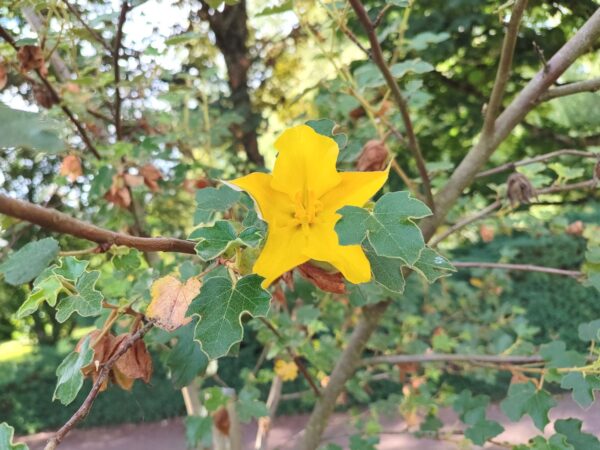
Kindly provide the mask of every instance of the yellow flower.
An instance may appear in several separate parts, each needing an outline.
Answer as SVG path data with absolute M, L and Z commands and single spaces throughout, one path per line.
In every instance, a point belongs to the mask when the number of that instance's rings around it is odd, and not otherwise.
M 283 360 L 278 359 L 275 363 L 274 372 L 284 381 L 292 381 L 296 379 L 298 374 L 298 369 L 297 365 L 293 362 L 287 362 Z
M 368 282 L 371 277 L 370 265 L 360 245 L 340 246 L 334 226 L 341 216 L 335 212 L 347 205 L 361 207 L 382 187 L 388 177 L 388 170 L 373 172 L 338 172 L 335 167 L 339 151 L 336 142 L 330 138 L 319 134 L 305 124 L 285 130 L 275 143 L 278 154 L 272 174 L 262 173 L 253 173 L 229 182 L 248 193 L 255 200 L 262 217 L 268 224 L 268 233 L 265 245 L 253 268 L 254 272 L 264 277 L 263 287 L 267 287 L 285 272 L 311 259 L 329 263 L 337 269 L 352 283 Z

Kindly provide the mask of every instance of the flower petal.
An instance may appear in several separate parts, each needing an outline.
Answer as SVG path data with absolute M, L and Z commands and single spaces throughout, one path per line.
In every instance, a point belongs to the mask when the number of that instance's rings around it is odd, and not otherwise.
M 365 254 L 360 245 L 340 246 L 338 237 L 334 230 L 334 223 L 324 222 L 311 227 L 305 251 L 306 256 L 313 260 L 328 262 L 338 269 L 348 281 L 355 284 L 367 282 L 371 279 L 371 271 L 370 264 Z
M 255 172 L 243 177 L 226 182 L 247 192 L 253 199 L 257 205 L 262 218 L 271 225 L 275 225 L 278 223 L 287 223 L 294 212 L 294 207 L 288 196 L 271 188 L 272 174 Z
M 385 171 L 364 172 L 340 172 L 342 181 L 330 191 L 321 198 L 325 210 L 334 212 L 345 206 L 353 206 L 362 207 L 375 193 L 381 189 L 388 177 L 389 171 L 389 167 Z
M 310 190 L 319 198 L 338 184 L 342 179 L 336 168 L 336 163 L 339 150 L 336 142 L 332 139 L 317 133 L 307 125 L 300 125 L 284 131 L 274 144 L 279 152 L 273 171 L 272 188 L 289 194 L 293 199 L 298 192 L 303 195 Z
M 266 242 L 253 268 L 253 272 L 265 278 L 262 284 L 263 288 L 267 287 L 281 275 L 291 269 L 305 262 L 309 259 L 302 252 L 306 238 L 303 234 L 301 228 L 295 226 L 283 227 L 279 227 L 269 226 Z

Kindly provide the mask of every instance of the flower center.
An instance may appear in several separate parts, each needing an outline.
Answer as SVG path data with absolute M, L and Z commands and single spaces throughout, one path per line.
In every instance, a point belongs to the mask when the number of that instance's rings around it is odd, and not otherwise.
M 296 225 L 300 225 L 306 232 L 309 226 L 317 222 L 317 216 L 319 212 L 323 210 L 323 203 L 317 199 L 314 191 L 308 190 L 303 193 L 299 192 L 294 196 L 294 213 L 293 220 Z

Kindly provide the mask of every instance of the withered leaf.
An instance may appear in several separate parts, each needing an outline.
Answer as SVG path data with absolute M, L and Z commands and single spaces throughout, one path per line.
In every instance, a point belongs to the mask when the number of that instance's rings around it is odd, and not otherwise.
M 43 53 L 40 47 L 32 45 L 25 45 L 20 48 L 17 54 L 20 65 L 20 70 L 24 73 L 28 72 L 31 70 L 39 70 L 42 76 L 47 76 L 47 70 L 44 59 Z
M 144 182 L 149 189 L 153 192 L 159 192 L 160 188 L 157 182 L 158 180 L 162 179 L 162 175 L 160 171 L 152 164 L 148 163 L 143 166 L 139 170 Z
M 60 170 L 60 175 L 67 177 L 69 181 L 74 182 L 78 177 L 83 175 L 83 173 L 80 159 L 75 155 L 68 155 L 63 159 Z
M 531 198 L 535 197 L 535 190 L 528 178 L 521 173 L 515 172 L 510 175 L 507 181 L 507 196 L 511 203 L 511 205 L 520 204 L 526 204 L 530 203 Z
M 386 167 L 390 152 L 383 141 L 379 140 L 369 140 L 364 146 L 361 153 L 357 159 L 356 166 L 359 171 L 378 171 L 382 170 Z
M 324 291 L 335 293 L 346 293 L 346 290 L 342 274 L 338 272 L 329 272 L 325 270 L 308 263 L 298 266 L 298 270 L 301 275 L 310 282 Z
M 229 436 L 230 428 L 231 424 L 228 411 L 225 407 L 220 407 L 213 415 L 213 422 L 216 428 L 225 436 Z
M 194 278 L 188 279 L 185 283 L 181 283 L 178 279 L 170 275 L 159 279 L 154 282 L 151 289 L 152 300 L 147 310 L 147 317 L 151 319 L 155 319 L 157 326 L 167 331 L 173 331 L 183 325 L 189 323 L 191 319 L 186 317 L 187 310 L 192 300 L 198 295 L 201 285 L 200 281 Z
M 108 192 L 103 196 L 107 201 L 123 208 L 127 208 L 131 203 L 131 196 L 126 186 L 122 174 L 118 174 L 113 177 L 113 182 Z
M 100 330 L 94 330 L 79 341 L 76 347 L 76 351 L 79 351 L 85 339 L 89 336 L 90 338 L 90 342 L 93 343 L 94 358 L 92 363 L 82 368 L 82 372 L 85 377 L 90 378 L 95 383 L 98 377 L 102 365 L 106 363 L 112 354 L 115 347 L 115 336 L 110 333 L 107 333 L 98 340 L 101 332 Z M 103 391 L 107 388 L 108 382 L 107 378 L 102 385 L 100 390 Z
M 137 340 L 117 361 L 114 368 L 121 374 L 130 379 L 141 379 L 147 383 L 150 381 L 153 369 L 153 365 L 151 357 L 143 340 Z M 131 334 L 123 334 L 116 337 L 115 351 L 122 342 L 131 337 Z

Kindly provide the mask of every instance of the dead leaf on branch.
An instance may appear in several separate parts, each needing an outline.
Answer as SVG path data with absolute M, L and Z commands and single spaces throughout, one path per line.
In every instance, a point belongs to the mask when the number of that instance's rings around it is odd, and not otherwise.
M 99 376 L 99 372 L 101 368 L 109 359 L 115 347 L 115 336 L 109 333 L 107 333 L 98 340 L 101 332 L 100 330 L 93 330 L 90 334 L 81 338 L 76 347 L 78 353 L 88 335 L 90 337 L 90 342 L 93 343 L 94 358 L 91 364 L 82 368 L 82 372 L 85 377 L 90 378 L 94 384 Z M 107 388 L 108 382 L 108 377 L 103 383 L 100 390 L 103 391 Z
M 6 86 L 8 79 L 8 71 L 6 66 L 3 61 L 0 61 L 0 90 L 1 90 Z
M 379 140 L 369 140 L 364 146 L 361 153 L 357 159 L 356 166 L 359 171 L 378 171 L 382 170 L 386 167 L 390 152 L 383 141 Z
M 153 164 L 149 163 L 142 166 L 139 170 L 140 174 L 143 178 L 143 181 L 149 189 L 153 192 L 159 192 L 160 188 L 157 182 L 158 180 L 162 179 L 162 174 Z
M 191 302 L 199 293 L 201 285 L 199 280 L 192 278 L 183 283 L 173 276 L 169 275 L 159 279 L 154 282 L 151 289 L 152 300 L 147 310 L 147 317 L 151 319 L 155 319 L 157 326 L 167 331 L 173 331 L 181 326 L 190 322 L 191 318 L 186 317 L 187 310 Z
M 298 266 L 298 270 L 301 275 L 310 282 L 324 291 L 341 294 L 346 293 L 346 288 L 344 283 L 344 279 L 341 273 L 337 272 L 329 272 L 325 270 L 308 263 Z
M 142 379 L 146 384 L 150 381 L 153 370 L 153 365 L 151 357 L 143 340 L 137 340 L 127 351 L 126 353 L 117 360 L 115 367 L 121 374 L 130 379 Z M 115 350 L 124 341 L 130 338 L 132 334 L 122 334 L 115 338 L 116 343 Z
M 20 65 L 21 72 L 26 73 L 32 70 L 39 70 L 40 74 L 45 77 L 47 75 L 47 71 L 42 50 L 40 47 L 32 45 L 25 45 L 20 48 L 17 55 Z
M 530 203 L 530 200 L 535 197 L 535 190 L 528 178 L 521 173 L 515 172 L 508 177 L 507 184 L 507 196 L 511 203 L 511 205 L 520 204 L 526 204 Z
M 76 181 L 78 177 L 82 176 L 83 174 L 81 163 L 81 161 L 78 156 L 74 155 L 67 155 L 63 160 L 61 164 L 60 171 L 60 175 L 67 177 L 68 180 L 72 182 Z
M 128 208 L 131 203 L 131 196 L 124 179 L 121 173 L 113 176 L 113 181 L 111 186 L 108 192 L 103 196 L 107 201 L 123 208 Z

